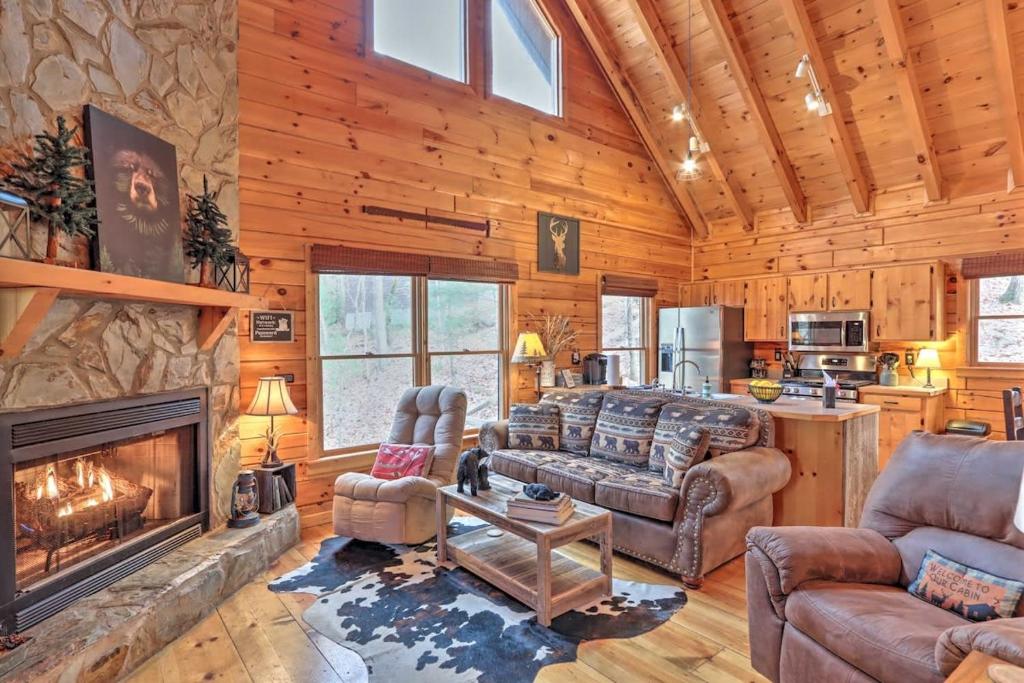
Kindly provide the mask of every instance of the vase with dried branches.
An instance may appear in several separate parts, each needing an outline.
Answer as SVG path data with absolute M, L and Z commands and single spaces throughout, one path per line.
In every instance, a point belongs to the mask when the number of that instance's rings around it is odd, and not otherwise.
M 557 355 L 562 351 L 567 350 L 577 340 L 577 332 L 573 329 L 571 320 L 568 316 L 556 315 L 547 315 L 539 316 L 529 315 L 529 328 L 537 330 L 549 358 L 541 363 L 541 386 L 555 386 L 555 364 Z

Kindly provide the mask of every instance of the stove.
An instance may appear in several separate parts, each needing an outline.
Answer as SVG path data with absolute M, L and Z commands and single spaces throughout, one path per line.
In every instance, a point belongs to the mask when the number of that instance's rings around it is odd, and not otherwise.
M 876 361 L 875 356 L 868 354 L 804 354 L 799 358 L 795 376 L 781 379 L 779 383 L 783 385 L 783 394 L 795 398 L 818 398 L 823 395 L 824 371 L 837 381 L 837 401 L 856 402 L 858 395 L 858 388 L 876 383 L 875 373 Z

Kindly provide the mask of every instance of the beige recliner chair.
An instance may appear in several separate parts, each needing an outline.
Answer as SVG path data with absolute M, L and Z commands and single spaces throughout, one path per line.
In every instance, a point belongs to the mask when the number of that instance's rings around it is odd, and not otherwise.
M 408 389 L 400 398 L 387 443 L 436 446 L 430 470 L 425 477 L 406 477 L 395 480 L 377 479 L 362 473 L 344 473 L 336 479 L 333 509 L 334 530 L 337 535 L 385 543 L 418 544 L 432 538 L 436 532 L 435 502 L 437 488 L 454 482 L 458 458 L 462 446 L 467 408 L 467 399 L 464 390 L 443 386 L 427 386 Z

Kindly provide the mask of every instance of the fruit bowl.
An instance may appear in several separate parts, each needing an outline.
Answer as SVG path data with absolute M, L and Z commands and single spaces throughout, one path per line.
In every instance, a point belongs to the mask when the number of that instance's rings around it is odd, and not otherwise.
M 749 387 L 749 392 L 758 402 L 765 403 L 771 403 L 777 400 L 783 394 L 783 385 L 776 383 L 762 384 L 757 385 L 751 384 Z

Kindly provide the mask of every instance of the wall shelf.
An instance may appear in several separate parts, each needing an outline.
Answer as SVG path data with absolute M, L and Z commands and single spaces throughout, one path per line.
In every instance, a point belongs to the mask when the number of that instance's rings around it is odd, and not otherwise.
M 0 257 L 0 358 L 10 358 L 19 353 L 59 296 L 85 296 L 94 298 L 192 306 L 199 309 L 199 327 L 198 344 L 202 350 L 211 350 L 240 309 L 257 309 L 265 307 L 264 300 L 258 296 L 189 285 Z

